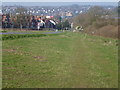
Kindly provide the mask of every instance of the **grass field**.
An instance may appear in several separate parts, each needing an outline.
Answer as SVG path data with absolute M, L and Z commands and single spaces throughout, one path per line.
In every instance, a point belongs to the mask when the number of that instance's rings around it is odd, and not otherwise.
M 3 88 L 117 88 L 118 86 L 118 48 L 116 45 L 116 41 L 118 40 L 95 36 L 91 36 L 84 34 L 80 33 L 76 33 L 68 32 L 66 33 L 54 36 L 36 37 L 25 38 L 9 40 L 4 40 L 2 43 L 3 47 L 2 49 L 3 53 L 2 57 L 3 67 L 2 65 L 3 75 Z

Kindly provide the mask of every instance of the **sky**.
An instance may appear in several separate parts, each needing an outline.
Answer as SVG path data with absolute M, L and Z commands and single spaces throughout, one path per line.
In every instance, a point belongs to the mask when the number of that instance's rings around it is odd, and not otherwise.
M 118 3 L 116 2 L 108 2 L 110 3 L 106 2 L 46 2 L 48 3 L 44 2 L 3 2 L 2 5 L 5 6 L 12 6 L 16 5 L 20 6 L 18 5 L 23 6 L 64 6 L 68 5 L 66 6 L 71 5 L 91 5 L 104 6 L 118 6 Z
M 0 1 L 5 2 L 119 2 L 119 0 L 0 0 Z

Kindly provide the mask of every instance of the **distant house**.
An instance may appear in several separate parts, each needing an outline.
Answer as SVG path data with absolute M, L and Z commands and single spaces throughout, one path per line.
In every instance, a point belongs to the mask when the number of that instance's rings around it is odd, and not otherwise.
M 66 12 L 66 16 L 68 17 L 72 17 L 73 16 L 71 12 Z

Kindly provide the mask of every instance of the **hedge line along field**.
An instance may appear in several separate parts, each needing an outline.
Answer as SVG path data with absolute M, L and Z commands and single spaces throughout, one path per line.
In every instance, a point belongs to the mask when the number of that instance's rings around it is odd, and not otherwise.
M 3 51 L 2 60 L 2 79 L 3 79 L 2 83 L 2 87 L 5 88 L 117 88 L 118 86 L 118 40 L 114 39 L 100 37 L 96 36 L 91 36 L 86 34 L 80 33 L 76 33 L 69 32 L 61 34 L 50 36 L 35 37 L 14 39 L 3 40 L 2 45 L 2 53 Z
M 11 32 L 9 31 L 10 32 L 5 33 L 7 32 L 3 33 L 0 33 L 0 36 L 1 34 L 2 38 L 0 38 L 0 40 L 5 40 L 12 39 L 16 39 L 28 37 L 36 37 L 49 36 L 53 36 L 58 35 L 64 32 L 59 31 L 59 32 L 48 31 L 50 32 L 42 31 L 34 31 L 30 32 L 29 30 L 29 32 L 25 31 L 20 32 L 20 31 Z

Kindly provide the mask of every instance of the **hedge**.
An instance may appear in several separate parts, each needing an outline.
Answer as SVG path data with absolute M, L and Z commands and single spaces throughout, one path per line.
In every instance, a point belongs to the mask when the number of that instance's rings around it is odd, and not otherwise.
M 23 38 L 28 37 L 38 37 L 47 36 L 51 36 L 60 35 L 58 34 L 4 34 L 3 34 L 1 39 L 0 37 L 0 40 L 4 40 L 13 39 Z

